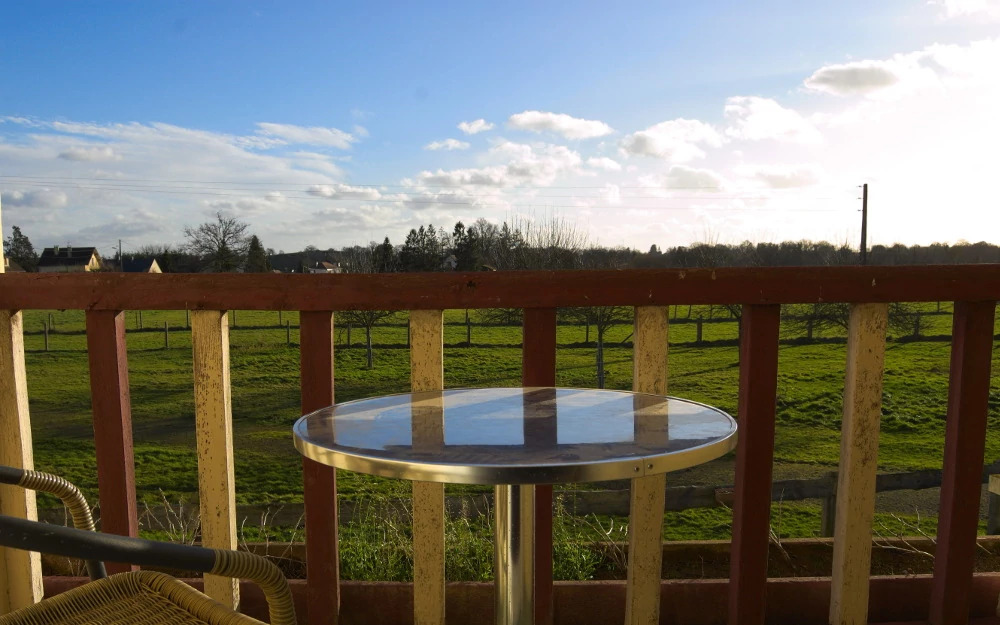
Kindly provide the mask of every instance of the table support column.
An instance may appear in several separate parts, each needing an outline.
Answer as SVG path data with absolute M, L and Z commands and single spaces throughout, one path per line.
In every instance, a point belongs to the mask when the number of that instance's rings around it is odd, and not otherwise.
M 495 622 L 499 625 L 531 625 L 533 618 L 533 563 L 534 485 L 496 485 L 495 490 Z

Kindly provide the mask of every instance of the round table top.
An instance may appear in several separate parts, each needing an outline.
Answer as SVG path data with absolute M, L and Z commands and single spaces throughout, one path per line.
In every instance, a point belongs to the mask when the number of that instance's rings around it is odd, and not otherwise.
M 611 390 L 534 387 L 465 389 L 399 394 L 337 404 L 301 417 L 293 427 L 295 446 L 304 456 L 330 466 L 385 477 L 434 482 L 481 484 L 541 484 L 611 480 L 657 474 L 694 466 L 721 456 L 735 447 L 737 424 L 729 415 L 710 406 L 678 398 Z

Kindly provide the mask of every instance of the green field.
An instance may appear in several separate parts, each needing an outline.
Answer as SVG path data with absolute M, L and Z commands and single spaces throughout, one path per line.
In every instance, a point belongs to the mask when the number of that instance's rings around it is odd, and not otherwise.
M 291 444 L 290 426 L 299 415 L 298 314 L 279 315 L 275 312 L 237 311 L 231 323 L 231 364 L 237 496 L 238 503 L 302 502 L 300 459 Z M 145 311 L 139 328 L 139 313 L 126 312 L 138 497 L 145 502 L 196 500 L 197 485 L 190 336 L 184 313 Z M 36 467 L 69 477 L 96 499 L 96 486 L 84 320 L 82 311 L 28 311 L 24 314 L 26 359 Z M 951 307 L 927 304 L 921 324 L 922 339 L 891 340 L 887 348 L 879 461 L 881 470 L 901 471 L 941 467 L 950 346 Z M 804 342 L 792 325 L 783 325 L 779 364 L 775 478 L 812 477 L 837 468 L 845 354 L 843 330 L 816 332 L 814 342 Z M 738 374 L 737 323 L 721 308 L 695 307 L 681 306 L 670 329 L 669 393 L 736 412 Z M 466 346 L 465 311 L 447 311 L 445 335 L 445 386 L 516 386 L 520 380 L 520 327 L 472 325 L 472 346 Z M 364 329 L 353 328 L 348 348 L 346 328 L 337 328 L 336 393 L 338 401 L 408 390 L 408 359 L 406 317 L 402 312 L 374 331 L 375 368 L 365 370 Z M 557 385 L 591 387 L 596 384 L 594 329 L 587 344 L 583 325 L 561 325 L 558 330 Z M 728 538 L 731 515 L 725 507 L 667 513 L 664 534 L 667 539 Z M 628 389 L 631 385 L 631 326 L 621 325 L 608 330 L 605 353 L 608 388 Z M 780 536 L 811 536 L 819 533 L 819 505 L 814 502 L 787 502 L 774 505 L 775 527 Z M 449 549 L 468 552 L 467 564 L 452 579 L 479 578 L 489 539 L 473 549 L 461 539 L 486 530 L 480 520 L 451 522 Z M 409 483 L 339 472 L 338 489 L 345 498 L 408 494 Z M 986 462 L 1000 458 L 1000 346 L 994 345 Z M 622 519 L 567 519 L 557 523 L 569 543 L 621 531 Z M 732 457 L 669 477 L 671 484 L 732 484 Z M 915 497 L 914 510 L 886 510 L 879 518 L 892 533 L 921 514 L 921 529 L 933 532 L 934 513 Z M 588 575 L 586 557 L 573 550 L 557 556 L 560 575 L 576 578 Z M 366 573 L 365 559 L 351 560 L 344 577 L 398 578 L 397 573 Z M 386 540 L 365 534 L 373 529 L 348 526 L 342 536 L 348 555 L 355 540 Z M 263 531 L 287 538 L 291 529 L 260 528 L 247 532 L 248 539 Z M 697 316 L 704 317 L 702 345 L 694 345 Z M 43 323 L 52 322 L 46 351 Z M 169 325 L 169 347 L 164 346 L 164 321 Z M 477 487 L 448 487 L 454 491 L 477 491 Z

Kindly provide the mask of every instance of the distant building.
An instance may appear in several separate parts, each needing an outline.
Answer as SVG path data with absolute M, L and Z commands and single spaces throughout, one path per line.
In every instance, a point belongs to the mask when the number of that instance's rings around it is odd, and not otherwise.
M 342 269 L 339 263 L 332 263 L 325 261 L 321 261 L 316 263 L 314 267 L 307 267 L 306 270 L 309 273 L 341 273 Z
M 121 260 L 121 272 L 138 273 L 163 273 L 155 258 L 149 257 L 128 257 Z
M 39 259 L 38 272 L 89 272 L 101 270 L 103 266 L 100 256 L 96 248 L 92 247 L 74 247 L 70 246 L 64 247 L 57 246 L 44 249 Z
M 4 259 L 4 269 L 6 273 L 12 273 L 25 272 L 25 270 L 17 263 L 9 258 L 5 256 Z

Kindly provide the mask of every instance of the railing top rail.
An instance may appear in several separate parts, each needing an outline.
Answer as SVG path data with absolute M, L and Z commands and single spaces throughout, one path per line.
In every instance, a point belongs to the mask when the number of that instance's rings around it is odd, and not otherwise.
M 483 272 L 467 273 L 325 274 L 138 274 L 104 273 L 72 274 L 45 273 L 0 275 L 0 309 L 166 310 L 197 309 L 282 310 L 443 309 L 506 307 L 521 308 L 616 305 L 723 304 L 776 304 L 824 302 L 991 301 L 1000 299 L 1000 264 L 973 265 L 726 268 Z

